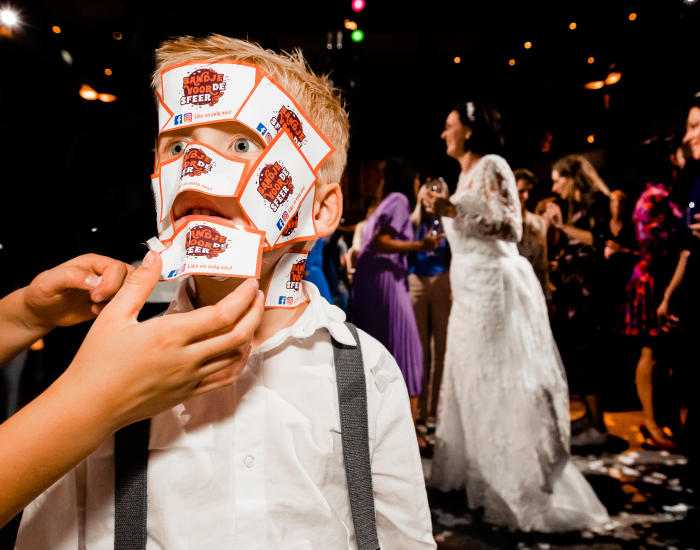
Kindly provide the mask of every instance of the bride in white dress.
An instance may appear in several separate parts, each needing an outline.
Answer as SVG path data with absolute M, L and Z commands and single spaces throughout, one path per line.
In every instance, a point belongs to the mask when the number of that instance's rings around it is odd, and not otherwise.
M 443 491 L 465 488 L 470 509 L 484 508 L 484 521 L 521 531 L 560 532 L 585 529 L 600 530 L 609 520 L 607 511 L 569 457 L 570 422 L 567 381 L 551 331 L 542 289 L 529 262 L 519 255 L 516 245 L 522 234 L 521 214 L 514 175 L 504 158 L 488 153 L 501 148 L 500 115 L 486 103 L 459 103 L 449 115 L 443 135 L 449 154 L 460 161 L 462 171 L 456 192 L 448 201 L 435 200 L 453 254 L 450 273 L 453 301 L 449 322 L 446 357 L 438 408 L 435 451 L 429 485 Z

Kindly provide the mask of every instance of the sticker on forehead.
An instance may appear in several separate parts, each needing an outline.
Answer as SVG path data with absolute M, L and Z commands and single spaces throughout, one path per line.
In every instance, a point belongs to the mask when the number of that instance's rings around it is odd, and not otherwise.
M 246 216 L 255 227 L 265 232 L 268 245 L 273 246 L 291 217 L 295 215 L 303 200 L 309 192 L 316 179 L 314 172 L 285 129 L 277 135 L 271 144 L 258 159 L 252 168 L 246 181 L 238 191 L 238 201 Z
M 160 253 L 163 261 L 163 266 L 160 280 L 170 280 L 193 274 L 248 278 L 259 278 L 264 244 L 264 236 L 263 232 L 229 223 L 212 221 L 206 217 L 198 216 L 189 216 L 186 223 L 176 231 L 172 239 L 165 242 L 171 246 L 163 251 L 163 244 L 153 238 L 148 244 L 150 249 Z
M 269 143 L 283 128 L 287 128 L 295 143 L 299 147 L 311 166 L 315 170 L 333 153 L 334 148 L 296 103 L 269 75 L 265 74 L 235 119 L 254 130 Z
M 280 248 L 291 243 L 313 239 L 317 237 L 315 222 L 313 212 L 316 184 L 314 184 L 304 199 L 296 214 L 291 217 L 283 229 L 277 241 L 272 248 Z
M 178 194 L 190 190 L 196 191 L 210 195 L 217 196 L 233 197 L 248 166 L 248 161 L 236 161 L 223 156 L 214 149 L 199 142 L 193 142 L 188 144 L 182 154 L 160 166 L 160 211 L 157 206 L 158 220 L 162 221 L 169 213 Z
M 284 254 L 276 265 L 267 290 L 265 308 L 295 308 L 309 300 L 302 288 L 302 281 L 308 255 L 306 251 L 293 249 Z
M 211 62 L 204 60 L 179 63 L 166 68 L 161 74 L 161 101 L 159 105 L 159 133 L 173 129 L 228 120 L 232 120 L 255 86 L 258 70 L 256 66 L 244 62 L 228 61 Z

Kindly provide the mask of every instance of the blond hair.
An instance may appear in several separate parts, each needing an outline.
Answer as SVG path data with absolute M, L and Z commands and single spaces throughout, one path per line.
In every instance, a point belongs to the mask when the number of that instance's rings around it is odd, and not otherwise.
M 339 183 L 346 165 L 349 140 L 349 127 L 348 114 L 338 89 L 334 88 L 326 75 L 316 75 L 310 68 L 300 51 L 277 53 L 271 50 L 265 50 L 257 44 L 242 40 L 214 34 L 206 38 L 180 37 L 163 42 L 156 52 L 156 70 L 152 76 L 151 88 L 160 93 L 161 73 L 167 67 L 181 62 L 201 59 L 212 61 L 230 60 L 241 61 L 257 65 L 272 76 L 300 106 L 306 114 L 335 147 L 335 153 L 318 169 L 319 184 L 334 182 Z

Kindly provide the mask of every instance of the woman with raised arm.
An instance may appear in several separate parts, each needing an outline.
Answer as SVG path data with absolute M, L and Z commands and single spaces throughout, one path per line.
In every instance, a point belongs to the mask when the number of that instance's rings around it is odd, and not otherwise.
M 444 491 L 466 488 L 468 504 L 471 509 L 484 508 L 484 521 L 513 530 L 555 532 L 602 528 L 608 520 L 607 512 L 570 458 L 568 388 L 550 328 L 544 294 L 529 262 L 518 253 L 516 244 L 522 233 L 521 209 L 513 173 L 505 160 L 496 154 L 503 146 L 500 114 L 486 103 L 474 102 L 456 104 L 449 114 L 442 137 L 447 145 L 447 154 L 459 161 L 462 169 L 456 192 L 448 201 L 437 199 L 434 206 L 441 218 L 452 250 L 451 286 L 454 299 L 449 320 L 446 358 L 438 409 L 435 452 L 429 485 Z
M 423 352 L 408 287 L 408 253 L 436 250 L 443 238 L 442 234 L 424 236 L 421 240 L 414 240 L 413 228 L 410 220 L 411 210 L 416 201 L 416 192 L 420 184 L 416 169 L 407 161 L 396 158 L 389 158 L 381 164 L 382 179 L 378 193 L 379 204 L 365 225 L 362 238 L 362 245 L 357 258 L 353 286 L 353 322 L 383 344 L 397 361 L 405 380 L 411 401 L 412 411 L 415 423 L 418 413 L 418 401 L 422 391 L 423 365 Z M 418 445 L 426 448 L 426 441 L 417 434 Z

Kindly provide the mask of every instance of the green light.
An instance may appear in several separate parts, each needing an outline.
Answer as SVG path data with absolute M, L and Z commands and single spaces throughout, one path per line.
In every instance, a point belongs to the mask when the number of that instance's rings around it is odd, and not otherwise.
M 364 38 L 364 33 L 361 29 L 357 29 L 353 31 L 351 35 L 351 39 L 355 42 L 361 42 Z

